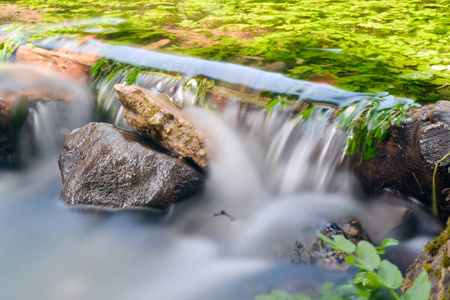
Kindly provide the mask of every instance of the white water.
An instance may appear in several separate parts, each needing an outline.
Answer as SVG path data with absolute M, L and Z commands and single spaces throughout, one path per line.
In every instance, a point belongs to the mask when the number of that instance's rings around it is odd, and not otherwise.
M 62 89 L 68 94 L 78 95 L 69 106 L 61 108 L 64 118 L 59 118 L 51 104 L 38 104 L 28 121 L 41 150 L 25 167 L 17 170 L 0 169 L 0 299 L 86 300 L 121 299 L 133 300 L 154 299 L 162 300 L 193 299 L 251 299 L 256 295 L 275 288 L 296 291 L 310 287 L 317 278 L 321 280 L 339 280 L 342 275 L 330 273 L 319 269 L 291 264 L 286 258 L 277 258 L 276 247 L 300 239 L 299 228 L 320 221 L 333 221 L 348 215 L 359 217 L 374 238 L 379 239 L 402 218 L 401 210 L 388 205 L 376 205 L 377 209 L 385 209 L 381 214 L 375 214 L 374 206 L 368 207 L 354 191 L 358 186 L 351 174 L 342 166 L 346 135 L 327 122 L 330 111 L 316 111 L 316 115 L 301 124 L 289 124 L 284 114 L 273 114 L 268 120 L 263 116 L 258 117 L 250 131 L 245 133 L 233 117 L 225 118 L 197 109 L 187 111 L 195 123 L 207 136 L 213 156 L 205 192 L 174 206 L 170 211 L 165 213 L 135 210 L 116 212 L 74 209 L 65 205 L 58 198 L 61 182 L 57 162 L 61 142 L 54 128 L 67 132 L 85 123 L 91 118 L 92 110 L 85 101 L 90 95 L 81 87 L 74 88 L 74 83 L 37 70 L 39 81 L 30 81 L 32 86 L 46 84 L 50 90 Z M 404 248 L 403 256 L 415 257 L 420 249 L 421 240 L 417 248 Z M 223 209 L 237 220 L 231 221 L 225 216 L 212 217 Z

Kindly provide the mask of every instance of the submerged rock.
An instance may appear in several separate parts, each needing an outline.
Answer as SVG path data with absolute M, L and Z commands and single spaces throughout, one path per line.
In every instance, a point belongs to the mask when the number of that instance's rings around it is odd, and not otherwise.
M 142 135 L 151 139 L 180 157 L 192 159 L 196 164 L 202 168 L 206 168 L 208 156 L 204 143 L 204 135 L 200 132 L 188 121 L 179 108 L 166 94 L 155 91 L 151 91 L 135 86 L 115 85 L 115 89 L 118 95 L 118 98 L 124 108 L 124 116 L 133 129 Z
M 450 222 L 448 222 L 447 227 L 441 234 L 431 242 L 429 242 L 425 245 L 425 249 L 421 252 L 419 256 L 408 269 L 402 287 L 402 292 L 406 292 L 413 284 L 418 275 L 424 270 L 427 270 L 431 285 L 431 292 L 430 299 L 433 300 L 449 299 L 450 291 L 449 289 L 450 285 Z
M 316 264 L 327 269 L 344 271 L 348 269 L 350 265 L 345 262 L 346 254 L 332 249 L 316 235 L 315 228 L 306 234 L 301 240 L 297 240 L 292 246 L 292 251 L 290 255 L 292 262 L 303 264 Z M 330 238 L 333 238 L 337 235 L 342 235 L 356 245 L 362 240 L 369 240 L 368 235 L 357 220 L 353 219 L 347 219 L 337 223 L 327 223 L 319 228 L 324 235 Z
M 112 125 L 103 123 L 90 123 L 68 135 L 59 158 L 59 165 L 63 182 L 61 197 L 66 203 L 73 205 L 89 205 L 104 206 L 116 208 L 145 206 L 150 207 L 166 207 L 182 198 L 199 191 L 203 187 L 204 177 L 200 172 L 180 159 L 161 152 L 156 145 L 134 133 L 122 130 Z

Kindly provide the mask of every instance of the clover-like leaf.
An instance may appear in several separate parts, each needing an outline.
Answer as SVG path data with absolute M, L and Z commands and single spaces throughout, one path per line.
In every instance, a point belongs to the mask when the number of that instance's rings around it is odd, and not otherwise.
M 382 241 L 382 246 L 385 247 L 395 246 L 399 244 L 399 241 L 395 239 L 389 238 L 387 238 Z
M 361 267 L 365 269 L 372 270 L 378 268 L 379 265 L 381 261 L 380 257 L 375 248 L 372 244 L 366 241 L 360 241 L 357 246 L 356 249 L 356 256 L 358 260 L 358 262 L 362 265 Z
M 338 235 L 334 237 L 334 241 L 336 245 L 339 249 L 335 249 L 343 252 L 349 254 L 355 252 L 356 248 L 356 246 L 342 235 Z
M 378 271 L 378 275 L 381 279 L 383 284 L 387 287 L 394 289 L 401 287 L 403 280 L 402 274 L 401 273 L 397 266 L 396 266 L 387 260 L 383 260 L 380 264 Z
M 426 271 L 422 271 L 417 277 L 413 284 L 406 292 L 401 298 L 403 300 L 428 300 L 430 296 L 431 290 L 431 284 L 429 280 L 428 274 Z

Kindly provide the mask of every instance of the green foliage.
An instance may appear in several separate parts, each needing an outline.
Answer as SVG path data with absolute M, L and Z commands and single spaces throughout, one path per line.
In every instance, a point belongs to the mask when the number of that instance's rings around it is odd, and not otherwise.
M 441 247 L 450 239 L 450 218 L 449 218 L 446 225 L 446 229 L 437 237 L 432 241 L 427 243 L 424 247 L 428 255 L 433 256 L 435 256 L 438 252 Z
M 428 300 L 431 292 L 431 285 L 426 270 L 419 274 L 411 288 L 403 295 L 399 295 L 398 291 L 404 281 L 401 273 L 397 266 L 385 259 L 381 260 L 380 255 L 385 252 L 385 247 L 395 246 L 399 242 L 393 239 L 386 239 L 382 242 L 382 246 L 375 247 L 370 243 L 366 241 L 360 241 L 356 246 L 343 236 L 339 235 L 335 236 L 333 240 L 318 232 L 317 235 L 333 249 L 347 254 L 346 261 L 352 265 L 360 269 L 354 278 L 349 282 L 337 285 L 328 282 L 323 284 L 320 292 L 321 298 L 313 298 L 303 294 L 289 295 L 291 294 L 276 290 L 269 294 L 256 296 L 254 300 L 281 300 L 326 299 L 398 299 L 405 300 L 409 299 L 422 300 Z
M 93 77 L 93 81 L 90 87 L 95 87 L 97 83 L 102 80 L 111 81 L 121 72 L 127 85 L 131 85 L 135 83 L 139 74 L 143 72 L 147 74 L 151 74 L 159 76 L 167 76 L 167 74 L 155 71 L 151 69 L 143 68 L 119 62 L 108 58 L 100 59 L 91 67 L 91 76 Z M 204 107 L 208 107 L 206 96 L 207 90 L 213 88 L 215 84 L 214 80 L 210 80 L 206 78 L 201 77 L 199 78 L 184 78 L 183 86 L 184 90 L 190 90 L 197 95 L 197 102 Z M 173 80 L 177 80 L 182 78 L 182 76 L 172 76 Z
M 206 108 L 208 107 L 208 105 L 206 97 L 206 93 L 207 89 L 211 89 L 213 88 L 215 84 L 214 80 L 209 80 L 206 78 L 194 78 L 195 82 L 195 84 L 190 80 L 186 80 L 184 83 L 183 88 L 184 90 L 188 90 L 188 89 L 197 94 L 197 102 L 202 106 Z
M 346 155 L 360 153 L 365 160 L 373 158 L 376 153 L 376 142 L 381 143 L 387 139 L 392 125 L 398 125 L 407 118 L 408 110 L 418 105 L 405 99 L 397 98 L 390 96 L 384 97 L 374 97 L 368 101 L 362 101 L 349 106 L 338 113 L 339 123 L 340 128 L 350 133 L 346 151 Z
M 431 291 L 431 283 L 430 283 L 428 275 L 426 271 L 422 271 L 416 278 L 412 287 L 408 289 L 401 299 L 404 300 L 419 300 L 423 299 L 425 300 L 429 299 Z
M 20 27 L 15 25 L 11 26 L 5 30 L 0 30 L 0 37 L 5 36 L 3 37 L 7 37 L 11 32 L 16 31 L 19 33 L 10 38 L 0 39 L 0 61 L 8 61 L 12 55 L 16 50 L 19 46 L 22 40 L 23 40 L 24 34 L 20 32 Z
M 432 183 L 432 209 L 433 213 L 437 218 L 438 214 L 437 202 L 436 187 L 436 178 L 437 170 L 440 164 L 441 163 L 447 159 L 450 155 L 450 152 L 449 152 L 439 160 L 436 164 L 433 172 Z
M 373 158 L 376 153 L 376 142 L 380 143 L 384 141 L 388 138 L 391 126 L 399 124 L 407 118 L 408 110 L 419 105 L 408 99 L 394 97 L 386 93 L 380 93 L 378 94 L 368 94 L 366 99 L 353 104 L 346 107 L 337 113 L 337 117 L 339 121 L 338 127 L 343 130 L 349 133 L 346 152 L 346 155 L 359 154 L 366 160 Z M 264 108 L 270 113 L 275 109 L 285 109 L 291 103 L 291 99 L 287 96 L 283 95 L 278 95 L 270 100 Z M 306 119 L 310 117 L 315 107 L 314 103 L 298 115 L 298 120 L 302 119 Z
M 151 72 L 150 71 L 131 65 L 112 60 L 113 59 L 104 58 L 96 61 L 96 62 L 91 68 L 91 76 L 93 77 L 93 81 L 91 85 L 94 88 L 95 84 L 101 80 L 105 80 L 109 81 L 116 77 L 119 72 L 123 72 L 124 79 L 127 85 L 131 85 L 135 83 L 139 74 L 143 71 Z
M 5 0 L 1 3 L 14 3 L 34 9 L 46 9 L 41 12 L 45 21 L 52 23 L 60 23 L 68 20 L 105 17 L 122 19 L 126 22 L 106 22 L 81 26 L 65 26 L 52 29 L 52 34 L 94 34 L 99 38 L 119 42 L 145 45 L 163 39 L 169 39 L 170 43 L 162 47 L 166 51 L 216 60 L 232 60 L 237 57 L 259 57 L 267 62 L 282 61 L 288 66 L 287 74 L 294 78 L 308 79 L 317 75 L 330 76 L 337 80 L 337 85 L 345 89 L 355 91 L 386 91 L 394 95 L 407 97 L 424 102 L 432 102 L 450 96 L 450 53 L 447 46 L 450 42 L 450 15 L 448 11 L 450 0 L 443 0 L 436 3 L 423 0 L 400 1 L 374 0 L 365 1 L 357 0 L 340 1 L 322 0 L 319 6 L 316 0 L 292 1 L 271 0 L 262 2 L 258 0 L 227 1 L 207 0 L 166 1 L 154 0 L 79 0 L 49 1 L 33 0 Z

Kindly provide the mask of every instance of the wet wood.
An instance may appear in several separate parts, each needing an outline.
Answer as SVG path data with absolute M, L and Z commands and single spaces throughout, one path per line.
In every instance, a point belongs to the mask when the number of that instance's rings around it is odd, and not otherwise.
M 21 46 L 17 51 L 16 58 L 16 62 L 29 63 L 58 71 L 80 81 L 87 83 L 90 79 L 91 68 L 100 57 L 84 53 L 70 53 L 59 51 L 48 50 L 36 47 L 32 48 Z
M 440 101 L 434 104 L 411 110 L 409 114 L 409 118 L 400 125 L 391 127 L 390 135 L 387 141 L 377 145 L 377 152 L 375 158 L 361 163 L 358 167 L 360 178 L 366 191 L 371 194 L 379 194 L 386 189 L 398 192 L 404 195 L 416 198 L 431 208 L 433 172 L 437 162 L 450 152 L 450 101 Z M 436 178 L 436 188 L 439 212 L 442 220 L 446 220 L 450 213 L 450 203 L 447 199 L 450 186 L 450 159 L 440 163 Z

